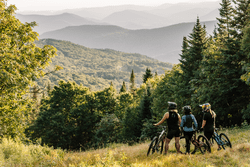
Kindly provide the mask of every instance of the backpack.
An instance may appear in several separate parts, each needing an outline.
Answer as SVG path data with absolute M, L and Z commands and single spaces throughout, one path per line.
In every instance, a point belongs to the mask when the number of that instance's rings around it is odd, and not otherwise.
M 191 115 L 186 115 L 186 121 L 184 125 L 185 126 L 189 128 L 191 128 L 193 124 L 193 121 Z

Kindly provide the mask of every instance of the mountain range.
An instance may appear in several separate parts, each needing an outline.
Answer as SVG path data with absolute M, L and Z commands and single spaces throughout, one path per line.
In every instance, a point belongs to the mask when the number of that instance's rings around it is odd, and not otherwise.
M 108 48 L 113 49 L 119 51 L 130 53 L 139 53 L 164 62 L 168 62 L 176 64 L 179 63 L 182 42 L 184 37 L 191 33 L 195 23 L 183 23 L 174 25 L 160 28 L 153 29 L 131 30 L 122 28 L 117 26 L 109 25 L 91 25 L 73 26 L 45 33 L 40 36 L 40 39 L 51 38 L 53 39 L 69 41 L 77 44 L 92 48 Z M 204 22 L 205 26 L 206 25 L 208 32 L 212 33 L 215 25 L 216 25 L 216 21 Z
M 189 3 L 165 4 L 155 7 L 131 5 L 112 6 L 93 8 L 83 8 L 49 12 L 50 11 L 28 12 L 17 13 L 16 16 L 21 22 L 29 22 L 36 21 L 39 25 L 33 29 L 40 34 L 39 39 L 50 38 L 69 41 L 91 48 L 108 48 L 124 52 L 143 54 L 161 61 L 173 63 L 179 63 L 179 55 L 181 50 L 182 40 L 184 36 L 188 36 L 191 32 L 197 18 L 198 16 L 202 24 L 206 25 L 208 34 L 211 34 L 216 24 L 216 17 L 219 17 L 219 2 L 203 2 L 201 3 Z

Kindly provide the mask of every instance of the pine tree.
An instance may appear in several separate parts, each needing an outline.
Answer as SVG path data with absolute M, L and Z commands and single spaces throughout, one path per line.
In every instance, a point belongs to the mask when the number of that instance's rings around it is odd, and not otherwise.
M 130 78 L 130 85 L 131 83 L 130 87 L 130 91 L 134 96 L 135 94 L 135 77 L 133 69 L 132 70 Z
M 250 0 L 233 0 L 234 3 L 236 7 L 234 18 L 233 26 L 235 27 L 237 31 L 235 31 L 235 35 L 238 39 L 242 39 L 243 35 L 243 30 L 249 22 L 250 20 Z
M 231 0 L 222 0 L 222 3 L 220 3 L 221 7 L 219 10 L 220 14 L 220 18 L 217 18 L 218 22 L 219 20 L 218 27 L 218 31 L 221 37 L 221 39 L 226 40 L 224 39 L 229 39 L 233 32 L 232 26 L 233 22 L 232 19 L 234 15 L 234 11 L 235 11 L 233 7 L 232 6 Z
M 217 114 L 217 120 L 225 126 L 234 125 L 236 124 L 241 125 L 242 119 L 242 109 L 248 104 L 248 100 L 246 100 L 250 98 L 249 88 L 240 78 L 243 73 L 244 73 L 242 64 L 241 62 L 246 59 L 246 57 L 240 47 L 241 44 L 239 38 L 235 32 L 240 32 L 241 30 L 234 25 L 235 22 L 234 17 L 235 10 L 232 6 L 231 1 L 227 0 L 223 0 L 221 4 L 220 12 L 221 18 L 218 18 L 218 32 L 217 36 L 210 41 L 210 45 L 207 50 L 203 59 L 200 69 L 200 73 L 203 77 L 203 82 L 198 91 L 200 99 L 205 101 L 209 101 L 212 105 Z
M 143 76 L 143 83 L 147 83 L 146 82 L 148 78 L 152 78 L 153 76 L 153 74 L 152 74 L 150 69 L 148 68 L 146 68 L 146 71 L 144 75 Z
M 198 70 L 200 66 L 200 64 L 203 58 L 203 52 L 206 48 L 206 43 L 208 39 L 206 35 L 206 30 L 200 23 L 199 18 L 197 18 L 197 21 L 192 31 L 193 32 L 189 34 L 188 38 L 184 37 L 183 39 L 182 50 L 182 54 L 180 55 L 181 59 L 180 60 L 181 63 L 180 66 L 183 73 L 179 75 L 181 75 L 183 82 L 180 86 L 181 86 L 180 91 L 181 95 L 186 98 L 185 102 L 186 101 L 190 103 L 192 95 L 194 94 L 195 90 L 195 88 L 199 87 L 197 80 L 199 80 L 199 72 Z
M 120 93 L 125 92 L 127 91 L 125 82 L 123 80 L 122 88 L 121 86 Z

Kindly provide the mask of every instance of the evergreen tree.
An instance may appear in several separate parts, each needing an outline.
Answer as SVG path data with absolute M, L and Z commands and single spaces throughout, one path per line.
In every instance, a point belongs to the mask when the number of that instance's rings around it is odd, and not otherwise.
M 231 0 L 222 0 L 222 3 L 220 3 L 221 7 L 219 10 L 220 14 L 220 17 L 216 19 L 219 21 L 218 26 L 218 33 L 220 34 L 221 40 L 229 39 L 232 35 L 234 30 L 232 26 L 233 22 L 232 18 L 233 18 L 235 9 L 232 6 Z
M 120 93 L 125 92 L 127 91 L 125 82 L 123 80 L 122 88 L 121 86 Z
M 145 119 L 152 119 L 151 102 L 152 104 L 151 92 L 151 88 L 148 84 L 145 90 L 145 92 L 141 100 L 140 105 L 140 117 L 142 121 L 142 125 L 144 121 L 145 123 Z
M 242 49 L 244 54 L 245 54 L 247 58 L 246 60 L 242 62 L 243 64 L 243 68 L 246 72 L 241 76 L 241 79 L 246 82 L 247 85 L 250 86 L 250 54 L 250 22 L 248 22 L 248 24 L 243 30 L 244 33 L 242 41 L 241 49 Z M 248 101 L 249 104 L 243 110 L 243 118 L 248 120 L 248 124 L 250 121 L 250 102 Z
M 135 94 L 135 75 L 133 69 L 132 70 L 130 78 L 130 85 L 131 83 L 130 87 L 130 91 L 134 96 Z
M 237 37 L 235 32 L 240 32 L 241 30 L 234 26 L 235 21 L 233 15 L 234 17 L 235 10 L 232 6 L 230 1 L 226 0 L 222 0 L 221 6 L 220 10 L 221 18 L 218 18 L 218 32 L 217 37 L 210 41 L 210 45 L 205 54 L 202 65 L 200 68 L 200 74 L 205 78 L 203 81 L 202 86 L 199 87 L 198 93 L 203 102 L 210 102 L 217 114 L 217 121 L 224 126 L 234 125 L 236 124 L 241 125 L 242 119 L 242 110 L 248 103 L 249 95 L 249 88 L 240 78 L 242 74 L 244 74 L 242 63 L 242 61 L 246 60 L 246 57 L 240 47 L 241 44 L 238 35 Z
M 144 75 L 143 76 L 143 83 L 147 83 L 146 82 L 148 78 L 152 78 L 153 76 L 153 74 L 152 74 L 150 69 L 148 68 L 146 68 L 146 71 Z
M 189 34 L 188 38 L 185 37 L 183 38 L 182 51 L 180 62 L 181 62 L 180 66 L 182 71 L 181 78 L 182 76 L 183 83 L 180 85 L 181 87 L 178 93 L 187 99 L 184 101 L 188 101 L 190 105 L 191 97 L 192 97 L 194 93 L 196 88 L 200 86 L 196 84 L 199 79 L 199 72 L 198 70 L 201 62 L 203 58 L 203 53 L 202 53 L 206 48 L 206 43 L 208 39 L 206 35 L 206 30 L 204 25 L 203 28 L 200 22 L 198 17 L 195 25 L 192 31 L 193 32 Z M 191 84 L 193 85 L 191 88 Z
M 236 10 L 235 8 L 235 11 L 233 26 L 237 29 L 236 30 L 234 35 L 238 38 L 236 39 L 242 39 L 243 35 L 243 30 L 249 22 L 250 20 L 250 0 L 233 0 Z

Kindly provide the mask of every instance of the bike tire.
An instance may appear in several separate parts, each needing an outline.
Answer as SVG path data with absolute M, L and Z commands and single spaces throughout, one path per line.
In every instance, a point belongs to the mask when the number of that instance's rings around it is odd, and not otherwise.
M 226 134 L 222 133 L 220 135 L 220 140 L 224 143 L 226 144 L 223 145 L 225 149 L 225 146 L 227 146 L 231 148 L 232 148 L 232 145 L 229 139 Z
M 186 141 L 184 136 L 181 136 L 180 139 L 180 143 L 179 141 L 180 145 L 180 150 L 182 153 L 186 153 Z M 190 153 L 193 154 L 197 151 L 196 150 L 195 146 L 191 141 L 190 146 Z
M 206 137 L 202 135 L 199 135 L 197 140 L 198 140 L 200 147 L 199 148 L 202 154 L 205 154 L 207 152 L 211 153 L 211 148 L 210 143 Z
M 147 152 L 147 156 L 149 156 L 149 155 L 154 153 L 155 152 L 154 147 L 158 140 L 157 136 L 155 137 L 154 137 L 150 144 Z
M 156 147 L 157 151 L 157 153 L 158 151 L 161 155 L 163 151 L 164 141 L 163 139 L 160 139 L 159 144 L 157 149 Z

